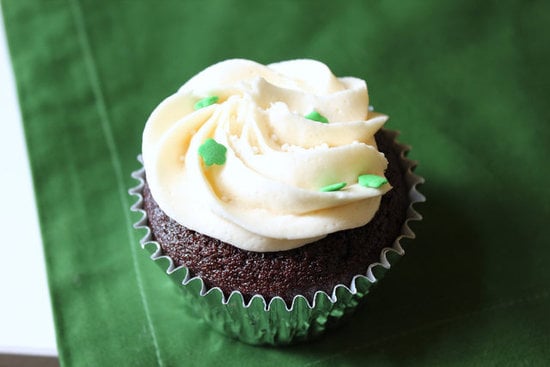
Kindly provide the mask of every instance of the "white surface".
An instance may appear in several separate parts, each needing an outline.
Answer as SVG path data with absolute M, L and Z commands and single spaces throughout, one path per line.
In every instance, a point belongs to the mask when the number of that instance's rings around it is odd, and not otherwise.
M 0 354 L 5 353 L 43 355 L 57 355 L 53 323 L 49 295 L 47 287 L 44 259 L 27 153 L 25 145 L 21 117 L 16 94 L 15 83 L 8 52 L 3 19 L 0 6 L 0 118 L 2 129 L 0 136 L 0 190 L 2 194 L 0 214 L 0 232 L 3 238 L 0 242 Z M 15 259 L 24 259 L 24 263 Z

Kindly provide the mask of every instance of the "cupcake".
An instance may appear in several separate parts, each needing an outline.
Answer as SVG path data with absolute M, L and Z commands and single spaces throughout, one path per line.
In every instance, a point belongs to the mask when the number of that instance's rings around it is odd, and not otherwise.
M 415 237 L 407 222 L 421 218 L 411 205 L 425 199 L 415 188 L 423 180 L 413 173 L 414 163 L 405 157 L 408 148 L 396 142 L 397 133 L 383 129 L 388 116 L 370 110 L 366 82 L 354 77 L 335 77 L 325 64 L 312 60 L 291 60 L 265 66 L 249 60 L 235 59 L 218 63 L 197 74 L 153 111 L 144 128 L 141 160 L 144 167 L 133 174 L 141 183 L 130 192 L 139 199 L 132 209 L 143 214 L 135 227 L 147 230 L 141 246 L 150 250 L 152 258 L 183 288 L 191 306 L 218 330 L 248 343 L 279 345 L 306 340 L 317 336 L 355 310 L 372 286 L 404 251 L 399 241 L 404 237 Z

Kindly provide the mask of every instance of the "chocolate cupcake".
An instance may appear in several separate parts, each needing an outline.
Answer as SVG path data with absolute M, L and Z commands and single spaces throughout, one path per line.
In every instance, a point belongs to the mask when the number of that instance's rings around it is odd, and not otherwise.
M 133 209 L 145 214 L 136 227 L 148 230 L 141 244 L 152 249 L 154 259 L 168 259 L 170 265 L 165 270 L 185 288 L 193 306 L 217 329 L 251 344 L 286 344 L 314 337 L 355 309 L 376 279 L 374 269 L 388 269 L 395 255 L 404 254 L 399 242 L 402 237 L 414 237 L 406 222 L 420 219 L 411 204 L 425 199 L 415 189 L 422 179 L 412 173 L 415 164 L 404 157 L 408 149 L 395 141 L 396 133 L 381 129 L 388 117 L 369 110 L 366 82 L 356 78 L 336 78 L 324 64 L 311 60 L 294 60 L 265 66 L 246 60 L 228 60 L 209 67 L 186 83 L 178 92 L 161 103 L 148 120 L 143 137 L 143 169 L 135 173 L 141 184 L 130 192 L 140 197 Z

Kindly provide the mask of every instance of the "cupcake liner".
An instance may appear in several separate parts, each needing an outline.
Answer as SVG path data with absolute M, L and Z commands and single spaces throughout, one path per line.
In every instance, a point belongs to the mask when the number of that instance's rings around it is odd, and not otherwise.
M 152 233 L 148 225 L 148 217 L 143 208 L 142 192 L 145 182 L 145 170 L 142 168 L 132 173 L 132 177 L 138 180 L 140 184 L 128 191 L 138 199 L 131 209 L 142 216 L 133 226 L 144 234 L 140 241 L 142 248 L 148 251 L 152 260 L 181 288 L 189 306 L 215 329 L 229 336 L 250 344 L 284 345 L 312 339 L 320 335 L 328 328 L 337 324 L 356 309 L 368 293 L 371 287 L 376 284 L 405 252 L 401 243 L 403 239 L 412 239 L 416 236 L 409 226 L 409 222 L 421 220 L 422 216 L 414 209 L 414 204 L 425 201 L 425 197 L 417 190 L 417 185 L 425 182 L 423 178 L 413 173 L 417 163 L 405 157 L 411 147 L 395 142 L 399 132 L 384 129 L 400 151 L 401 162 L 407 184 L 410 204 L 407 210 L 407 217 L 402 227 L 401 233 L 391 247 L 382 248 L 379 261 L 369 265 L 365 274 L 355 275 L 349 285 L 339 284 L 334 287 L 331 294 L 321 291 L 316 292 L 311 301 L 301 295 L 294 296 L 290 306 L 280 297 L 274 297 L 268 303 L 262 295 L 256 295 L 247 301 L 239 291 L 234 291 L 226 297 L 219 287 L 207 287 L 200 277 L 192 276 L 185 266 L 176 267 L 170 257 L 162 255 L 161 245 L 152 239 Z M 137 159 L 142 163 L 140 155 Z

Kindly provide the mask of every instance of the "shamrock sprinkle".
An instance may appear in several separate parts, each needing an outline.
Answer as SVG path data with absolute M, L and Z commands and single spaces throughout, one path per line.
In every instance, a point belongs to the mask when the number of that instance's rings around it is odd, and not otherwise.
M 336 183 L 329 185 L 325 186 L 321 188 L 320 189 L 321 192 L 327 192 L 338 191 L 345 187 L 346 186 L 346 182 L 338 182 L 340 183 Z
M 208 138 L 198 149 L 199 154 L 203 159 L 206 166 L 210 166 L 214 164 L 219 165 L 223 165 L 226 161 L 226 153 L 227 149 L 224 145 L 217 143 L 213 138 Z
M 304 117 L 311 120 L 323 123 L 327 123 L 329 122 L 328 119 L 316 111 L 314 109 L 313 111 L 306 115 Z
M 371 174 L 367 174 L 363 175 L 359 175 L 358 180 L 359 184 L 365 187 L 374 188 L 380 188 L 380 187 L 388 182 L 386 178 L 385 177 Z
M 198 110 L 205 107 L 209 106 L 216 103 L 219 99 L 219 97 L 217 96 L 211 96 L 202 99 L 198 101 L 194 104 L 194 110 Z

